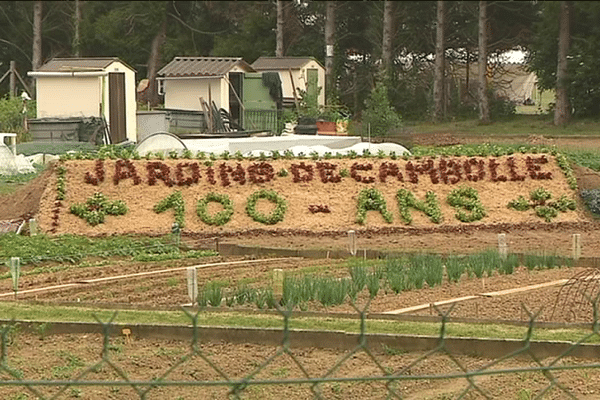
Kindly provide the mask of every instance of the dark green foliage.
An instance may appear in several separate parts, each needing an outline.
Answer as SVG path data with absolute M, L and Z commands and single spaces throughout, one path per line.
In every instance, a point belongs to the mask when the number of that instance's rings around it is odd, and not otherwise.
M 402 122 L 400 116 L 390 104 L 387 94 L 387 88 L 384 82 L 378 82 L 366 102 L 366 107 L 363 113 L 362 125 L 363 135 L 380 136 L 386 136 L 391 131 L 400 127 Z
M 580 195 L 584 201 L 589 210 L 595 215 L 600 216 L 600 189 L 592 189 L 588 190 L 581 190 Z
M 600 48 L 596 45 L 600 40 L 600 32 L 597 27 L 600 16 L 600 4 L 596 2 L 572 2 L 571 29 L 571 44 L 568 59 L 567 57 L 569 75 L 568 84 L 569 101 L 575 116 L 597 116 L 600 112 L 600 93 L 597 89 L 600 85 L 600 76 L 597 72 L 600 67 Z M 534 25 L 534 38 L 531 48 L 530 64 L 531 68 L 538 76 L 540 89 L 553 89 L 556 84 L 556 76 L 558 53 L 559 14 L 560 2 L 540 2 L 541 17 L 538 23 Z

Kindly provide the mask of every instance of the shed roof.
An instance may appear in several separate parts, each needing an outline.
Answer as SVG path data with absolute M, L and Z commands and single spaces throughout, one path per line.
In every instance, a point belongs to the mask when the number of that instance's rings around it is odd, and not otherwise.
M 118 58 L 116 57 L 105 57 L 103 58 L 55 58 L 42 65 L 38 71 L 43 72 L 65 72 L 84 71 L 88 72 L 101 71 L 114 62 L 119 62 L 133 70 L 132 68 Z
M 299 69 L 303 67 L 307 62 L 313 61 L 317 62 L 321 67 L 323 67 L 315 58 L 311 57 L 259 57 L 252 65 L 253 68 L 258 71 L 269 70 L 278 70 Z
M 241 58 L 211 57 L 176 57 L 159 71 L 158 75 L 165 77 L 182 77 L 205 76 L 223 76 L 236 66 L 237 66 L 248 72 L 256 72 L 250 65 Z

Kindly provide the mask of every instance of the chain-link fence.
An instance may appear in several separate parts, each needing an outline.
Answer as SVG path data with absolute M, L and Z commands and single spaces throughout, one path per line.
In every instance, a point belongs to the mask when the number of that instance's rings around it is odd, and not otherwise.
M 440 334 L 432 347 L 425 351 L 374 343 L 368 331 L 367 316 L 368 303 L 361 309 L 352 304 L 360 318 L 356 322 L 360 327 L 355 346 L 347 351 L 332 350 L 337 344 L 327 342 L 327 332 L 314 332 L 320 339 L 310 346 L 294 344 L 294 331 L 290 329 L 292 311 L 280 309 L 281 327 L 276 328 L 282 342 L 277 348 L 255 346 L 256 337 L 241 345 L 226 343 L 208 344 L 202 335 L 206 328 L 201 325 L 203 310 L 195 314 L 185 311 L 191 323 L 191 341 L 186 345 L 175 345 L 168 340 L 149 342 L 131 337 L 131 329 L 122 329 L 114 336 L 116 312 L 109 321 L 97 320 L 102 332 L 94 342 L 92 335 L 80 335 L 58 343 L 44 337 L 44 323 L 36 327 L 39 339 L 28 337 L 20 344 L 14 323 L 1 327 L 0 390 L 7 399 L 110 398 L 116 399 L 257 398 L 331 398 L 470 399 L 478 398 L 493 399 L 593 399 L 600 389 L 599 363 L 591 353 L 581 359 L 580 348 L 600 339 L 597 311 L 598 299 L 594 299 L 594 321 L 589 332 L 554 354 L 544 353 L 533 340 L 537 314 L 528 311 L 530 322 L 524 338 L 516 347 L 493 360 L 477 354 L 464 355 L 455 353 L 446 332 L 450 311 L 438 311 L 441 317 Z M 58 365 L 49 365 L 42 349 L 46 346 L 53 348 L 59 359 Z M 23 359 L 27 353 L 26 345 L 37 354 L 33 363 Z M 86 355 L 74 355 L 75 349 L 88 347 Z M 395 343 L 392 336 L 386 343 Z M 30 373 L 41 378 L 29 378 Z

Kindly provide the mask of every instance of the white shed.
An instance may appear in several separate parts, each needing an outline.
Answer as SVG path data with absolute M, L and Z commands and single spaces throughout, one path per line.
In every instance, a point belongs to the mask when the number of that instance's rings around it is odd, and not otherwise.
M 27 73 L 36 80 L 37 118 L 105 117 L 109 127 L 112 143 L 119 143 L 127 140 L 136 141 L 136 95 L 135 70 L 117 58 L 54 58 L 35 71 Z
M 218 109 L 222 108 L 233 114 L 240 112 L 233 109 L 239 107 L 236 95 L 241 98 L 244 72 L 256 72 L 241 58 L 213 57 L 176 57 L 158 72 L 159 90 L 164 96 L 164 106 L 168 109 L 203 111 L 200 100 L 201 96 L 205 102 L 213 101 Z
M 318 103 L 321 107 L 325 105 L 325 67 L 312 57 L 260 57 L 250 66 L 259 72 L 278 72 L 282 83 L 283 99 L 285 104 L 293 104 L 294 100 L 294 87 L 296 90 L 296 96 L 299 96 L 298 89 L 306 91 L 313 85 L 313 90 L 319 90 L 316 88 L 321 88 L 318 98 Z

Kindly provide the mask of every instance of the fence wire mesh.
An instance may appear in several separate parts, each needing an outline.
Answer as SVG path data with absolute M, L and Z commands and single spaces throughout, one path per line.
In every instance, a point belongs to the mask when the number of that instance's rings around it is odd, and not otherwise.
M 600 339 L 598 319 L 598 297 L 589 300 L 593 305 L 594 321 L 589 332 L 573 342 L 568 349 L 557 355 L 543 358 L 531 348 L 537 314 L 524 308 L 529 316 L 528 329 L 518 349 L 492 360 L 481 357 L 454 354 L 447 344 L 446 330 L 452 307 L 445 311 L 436 309 L 441 317 L 440 332 L 436 346 L 427 351 L 414 353 L 410 348 L 399 349 L 387 347 L 377 348 L 369 343 L 367 317 L 368 303 L 361 308 L 352 304 L 359 317 L 360 330 L 356 346 L 348 351 L 329 352 L 294 348 L 290 326 L 292 310 L 278 308 L 281 319 L 281 345 L 256 354 L 251 363 L 240 370 L 239 366 L 251 351 L 251 345 L 243 345 L 235 352 L 229 352 L 227 343 L 213 348 L 203 341 L 199 318 L 204 310 L 194 313 L 184 310 L 191 324 L 193 333 L 189 344 L 183 348 L 156 348 L 152 359 L 158 354 L 169 357 L 159 358 L 161 365 L 147 366 L 152 360 L 139 355 L 125 355 L 122 347 L 131 346 L 130 338 L 114 334 L 116 311 L 108 321 L 96 319 L 102 331 L 96 351 L 92 351 L 89 365 L 65 349 L 58 350 L 67 365 L 51 367 L 51 378 L 30 379 L 23 370 L 27 368 L 19 357 L 11 357 L 11 352 L 21 347 L 16 342 L 15 323 L 1 326 L 0 389 L 6 399 L 35 399 L 84 398 L 137 398 L 141 399 L 230 398 L 235 399 L 258 398 L 391 398 L 402 399 L 425 398 L 432 399 L 515 398 L 520 399 L 593 398 L 600 388 L 597 370 L 600 362 L 571 358 L 573 351 L 583 344 Z M 152 369 L 151 378 L 142 378 L 138 369 Z M 49 368 L 40 357 L 40 369 Z M 51 342 L 39 342 L 40 347 Z

